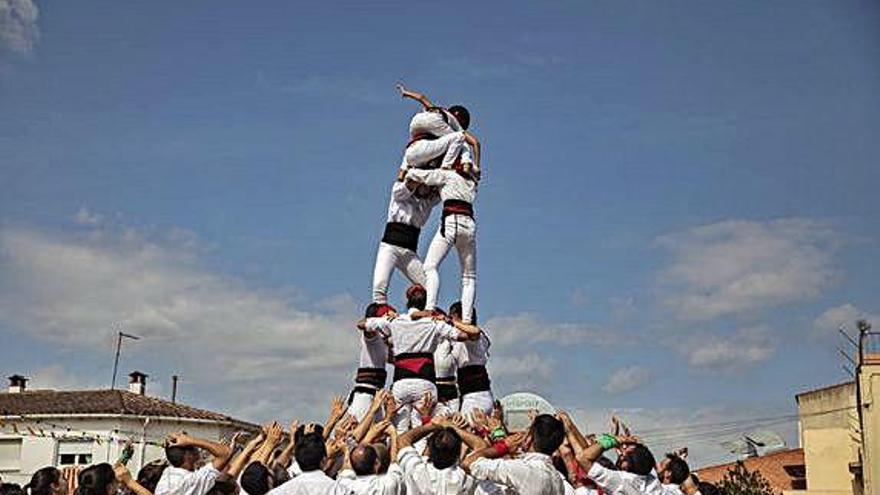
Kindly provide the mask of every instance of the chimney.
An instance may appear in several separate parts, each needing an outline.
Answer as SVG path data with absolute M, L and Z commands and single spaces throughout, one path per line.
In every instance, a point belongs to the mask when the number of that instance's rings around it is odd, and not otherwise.
M 9 381 L 8 393 L 23 393 L 26 389 L 26 383 L 28 380 L 27 378 L 21 375 L 16 374 L 8 377 Z
M 130 379 L 129 388 L 129 392 L 140 395 L 145 395 L 146 387 L 146 381 L 147 375 L 138 371 L 134 371 L 129 374 Z

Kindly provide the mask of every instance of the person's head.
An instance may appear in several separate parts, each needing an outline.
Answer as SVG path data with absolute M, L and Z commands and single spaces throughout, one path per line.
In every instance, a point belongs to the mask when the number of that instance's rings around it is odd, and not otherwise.
M 205 495 L 238 495 L 240 492 L 238 483 L 230 476 L 226 473 L 222 473 L 215 481 L 211 489 Z
M 169 464 L 163 460 L 156 460 L 144 465 L 139 471 L 137 475 L 137 481 L 150 492 L 154 493 L 157 485 L 164 471 Z
M 462 305 L 460 301 L 457 301 L 450 306 L 448 312 L 450 317 L 455 321 L 461 321 L 462 317 Z M 477 313 L 476 308 L 472 308 L 472 318 L 471 324 L 477 325 Z
M 380 461 L 377 453 L 372 445 L 360 445 L 351 451 L 350 456 L 350 461 L 352 468 L 356 475 L 361 476 L 377 474 L 380 466 Z
M 67 489 L 67 484 L 62 475 L 61 471 L 52 466 L 39 469 L 32 476 L 29 483 L 22 488 L 30 495 L 62 495 L 66 493 Z
M 391 462 L 390 453 L 389 448 L 385 444 L 381 443 L 374 443 L 372 445 L 376 452 L 379 462 L 379 466 L 376 473 L 381 474 L 387 472 Z
M 428 440 L 428 447 L 429 451 L 428 455 L 429 461 L 436 469 L 444 469 L 455 465 L 459 458 L 461 452 L 462 440 L 458 433 L 452 428 L 448 427 L 444 427 L 433 434 Z
M 314 471 L 319 469 L 327 454 L 323 436 L 317 433 L 303 434 L 301 439 L 296 441 L 296 445 L 294 451 L 294 456 L 299 467 L 304 471 Z
M 195 470 L 196 465 L 199 461 L 200 457 L 199 450 L 193 446 L 170 445 L 165 448 L 166 459 L 171 466 L 181 468 L 192 471 Z
M 701 495 L 721 495 L 721 492 L 718 487 L 711 483 L 703 481 L 698 483 L 698 489 Z
M 240 480 L 241 488 L 250 495 L 263 495 L 274 487 L 274 478 L 271 471 L 259 461 L 254 461 L 247 465 L 241 475 Z
M 617 464 L 617 470 L 624 471 L 643 476 L 649 475 L 655 467 L 656 463 L 654 456 L 646 446 L 639 444 L 626 445 L 622 455 L 618 457 Z
M 613 470 L 617 469 L 613 461 L 606 457 L 603 456 L 598 458 L 595 462 L 603 467 L 607 469 Z
M 449 113 L 453 115 L 464 130 L 468 129 L 470 122 L 470 115 L 468 109 L 461 105 L 455 105 L 448 108 Z
M 24 491 L 20 485 L 15 483 L 5 483 L 0 484 L 0 495 L 26 495 Z
M 78 478 L 78 487 L 76 491 L 76 495 L 115 495 L 118 489 L 118 485 L 113 468 L 109 463 L 101 463 L 88 467 L 79 473 Z
M 657 467 L 657 472 L 661 482 L 665 484 L 669 484 L 680 485 L 685 482 L 690 473 L 689 466 L 680 456 L 673 454 L 667 454 L 660 462 Z
M 409 287 L 406 292 L 407 308 L 422 310 L 426 309 L 427 295 L 425 288 L 419 284 L 414 284 Z
M 540 414 L 534 420 L 530 428 L 530 433 L 532 440 L 532 447 L 534 451 L 548 455 L 552 455 L 560 446 L 564 440 L 565 436 L 565 431 L 563 423 L 551 414 Z
M 372 302 L 368 305 L 365 310 L 365 317 L 369 318 L 378 317 L 384 316 L 390 312 L 396 313 L 395 308 L 389 304 Z

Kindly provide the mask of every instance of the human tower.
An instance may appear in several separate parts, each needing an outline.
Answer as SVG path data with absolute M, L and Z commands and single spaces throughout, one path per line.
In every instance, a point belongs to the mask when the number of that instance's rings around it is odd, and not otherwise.
M 391 192 L 385 229 L 377 251 L 372 284 L 372 301 L 358 327 L 362 332 L 360 361 L 349 403 L 349 412 L 360 422 L 368 412 L 375 394 L 385 386 L 387 379 L 386 362 L 394 368 L 391 391 L 398 406 L 393 422 L 399 432 L 420 424 L 427 416 L 460 412 L 468 417 L 476 408 L 490 414 L 494 405 L 486 364 L 490 342 L 488 336 L 476 324 L 476 225 L 473 208 L 481 175 L 479 139 L 468 131 L 471 113 L 463 106 L 457 105 L 446 108 L 433 104 L 425 95 L 398 85 L 401 96 L 419 102 L 422 107 L 410 121 L 408 142 Z M 440 287 L 439 266 L 453 247 L 457 252 L 461 268 L 461 299 L 444 311 L 437 306 Z M 388 303 L 388 285 L 396 268 L 413 284 L 406 291 L 406 311 L 399 312 Z M 438 228 L 428 248 L 423 263 L 418 254 L 419 236 L 434 207 L 442 201 L 442 212 Z

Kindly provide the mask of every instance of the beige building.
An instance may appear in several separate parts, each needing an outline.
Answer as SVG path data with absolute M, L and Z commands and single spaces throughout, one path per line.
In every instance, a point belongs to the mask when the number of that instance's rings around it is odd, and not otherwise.
M 880 495 L 880 405 L 873 401 L 880 392 L 880 353 L 877 345 L 880 334 L 870 332 L 870 326 L 860 321 L 860 350 L 857 356 L 856 377 L 854 381 L 807 392 L 797 395 L 800 442 L 803 449 L 806 474 L 806 490 L 785 490 L 785 494 L 822 495 Z
M 129 466 L 134 473 L 146 463 L 163 457 L 162 440 L 171 432 L 183 430 L 195 436 L 216 440 L 227 438 L 237 430 L 256 431 L 258 426 L 218 413 L 204 410 L 146 395 L 146 375 L 136 372 L 130 375 L 132 379 L 128 390 L 85 390 L 79 391 L 27 390 L 25 378 L 18 375 L 11 376 L 8 390 L 0 394 L 0 476 L 4 481 L 25 484 L 37 469 L 47 466 L 63 467 L 115 461 L 121 453 L 123 442 L 131 439 L 136 450 Z

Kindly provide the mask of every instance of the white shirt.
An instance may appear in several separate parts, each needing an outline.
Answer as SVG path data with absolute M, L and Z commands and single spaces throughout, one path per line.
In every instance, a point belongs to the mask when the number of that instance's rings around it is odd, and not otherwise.
M 455 345 L 459 344 L 459 342 L 454 343 L 450 340 L 443 339 L 438 344 L 434 354 L 434 360 L 437 379 L 446 378 L 455 378 L 457 366 L 456 357 L 453 351 Z
M 387 473 L 382 475 L 376 475 L 356 476 L 353 470 L 344 470 L 339 473 L 338 478 L 340 482 L 352 490 L 355 495 L 402 495 L 405 493 L 404 476 L 402 468 L 396 463 L 392 463 L 389 467 Z
M 668 495 L 684 495 L 679 485 L 671 484 L 662 484 L 664 492 Z
M 593 463 L 587 475 L 591 479 L 608 495 L 659 495 L 664 494 L 664 489 L 657 477 L 652 475 L 642 476 L 623 471 L 610 470 L 597 463 Z
M 391 321 L 384 317 L 370 318 L 366 319 L 366 330 L 377 332 L 389 335 L 389 339 L 395 356 L 406 353 L 434 353 L 441 339 L 456 339 L 461 334 L 459 330 L 443 321 L 438 321 L 428 317 L 412 321 L 411 316 L 416 310 L 411 309 L 408 313 L 400 315 Z
M 477 479 L 490 481 L 507 486 L 520 495 L 565 495 L 565 489 L 562 477 L 553 465 L 550 456 L 540 453 L 530 452 L 513 459 L 478 459 L 471 464 L 471 474 Z
M 329 477 L 322 471 L 317 470 L 304 472 L 296 477 L 269 491 L 268 494 L 275 495 L 353 495 L 352 490 L 344 486 L 340 482 Z
M 392 187 L 392 192 L 388 209 L 387 222 L 394 222 L 406 224 L 419 228 L 423 227 L 428 219 L 433 208 L 440 199 L 435 195 L 429 198 L 419 198 L 407 187 L 405 181 L 396 181 Z
M 415 448 L 410 446 L 401 449 L 398 455 L 398 462 L 403 469 L 407 495 L 470 495 L 474 493 L 476 486 L 475 480 L 467 474 L 457 465 L 444 469 L 437 469 L 417 452 Z
M 367 337 L 366 333 L 362 333 L 362 342 L 359 363 L 359 367 L 364 368 L 375 368 L 384 369 L 387 363 L 388 351 L 388 347 L 381 334 L 375 334 L 371 337 Z
M 214 485 L 216 480 L 221 473 L 209 463 L 195 471 L 189 471 L 185 469 L 177 467 L 169 466 L 164 470 L 156 486 L 155 495 L 205 495 Z
M 483 328 L 477 340 L 470 340 L 454 343 L 453 350 L 458 367 L 477 365 L 486 366 L 489 356 L 489 349 L 491 345 L 490 339 Z
M 407 177 L 429 186 L 440 187 L 440 197 L 443 201 L 452 200 L 457 200 L 464 201 L 471 204 L 475 202 L 477 194 L 477 182 L 473 180 L 467 179 L 454 170 L 442 169 L 435 169 L 431 170 L 423 169 L 410 169 L 407 173 Z

